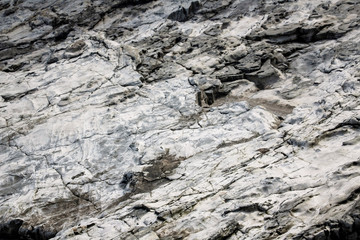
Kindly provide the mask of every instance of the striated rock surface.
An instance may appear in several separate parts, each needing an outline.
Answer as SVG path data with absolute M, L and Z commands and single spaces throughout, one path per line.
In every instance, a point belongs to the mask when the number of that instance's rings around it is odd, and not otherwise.
M 87 1 L 1 0 L 0 8 L 0 239 L 209 239 L 360 239 L 360 2 L 356 0 L 185 0 Z

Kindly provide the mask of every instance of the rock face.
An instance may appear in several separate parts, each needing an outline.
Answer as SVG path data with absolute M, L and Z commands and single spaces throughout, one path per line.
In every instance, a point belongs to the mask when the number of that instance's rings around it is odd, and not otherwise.
M 360 2 L 356 0 L 197 0 L 146 0 L 86 1 L 2 0 L 0 7 L 0 239 L 224 239 L 360 239 L 360 32 Z

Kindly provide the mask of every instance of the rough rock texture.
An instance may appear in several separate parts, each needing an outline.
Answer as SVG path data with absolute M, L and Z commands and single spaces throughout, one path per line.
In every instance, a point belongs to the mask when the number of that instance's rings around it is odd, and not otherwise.
M 1 0 L 0 8 L 0 239 L 209 239 L 360 239 L 360 42 L 360 2 L 356 0 L 153 0 L 107 0 L 89 1 Z

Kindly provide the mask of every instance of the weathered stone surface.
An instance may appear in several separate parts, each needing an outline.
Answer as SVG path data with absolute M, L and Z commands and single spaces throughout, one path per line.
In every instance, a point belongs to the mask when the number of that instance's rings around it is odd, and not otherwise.
M 0 9 L 0 238 L 25 239 L 310 239 L 359 239 L 360 139 L 360 99 L 359 2 L 354 0 L 306 0 L 302 1 L 284 0 L 253 1 L 239 0 L 181 0 L 58 1 L 29 0 L 25 1 L 1 1 Z

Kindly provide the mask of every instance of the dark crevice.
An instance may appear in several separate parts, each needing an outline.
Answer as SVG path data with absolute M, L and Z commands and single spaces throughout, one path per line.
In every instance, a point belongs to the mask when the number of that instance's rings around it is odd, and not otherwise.
M 265 212 L 265 214 L 267 210 L 263 207 L 258 204 L 259 203 L 253 203 L 255 204 L 246 205 L 235 208 L 236 209 L 228 210 L 224 211 L 223 215 L 226 215 L 230 213 L 239 212 L 247 213 L 256 212 Z
M 338 203 L 340 205 L 346 204 L 355 200 L 360 194 L 360 187 L 356 189 L 351 192 L 347 198 L 343 200 Z
M 123 8 L 129 6 L 134 6 L 142 4 L 145 4 L 153 1 L 155 0 L 121 0 L 123 1 L 119 1 L 119 3 L 113 5 L 112 8 L 113 9 L 119 8 Z
M 359 129 L 360 127 L 360 123 L 359 119 L 355 118 L 353 118 L 338 124 L 338 125 L 322 133 L 313 140 L 310 144 L 310 146 L 316 146 L 321 140 L 339 135 L 343 135 L 347 133 L 349 131 L 345 128 L 350 128 Z M 343 143 L 346 143 L 342 145 L 352 145 L 345 142 Z
M 36 88 L 34 89 L 32 89 L 25 92 L 14 95 L 1 95 L 1 96 L 4 100 L 5 102 L 9 102 L 15 99 L 24 97 L 25 96 L 33 93 L 37 91 L 38 89 Z

